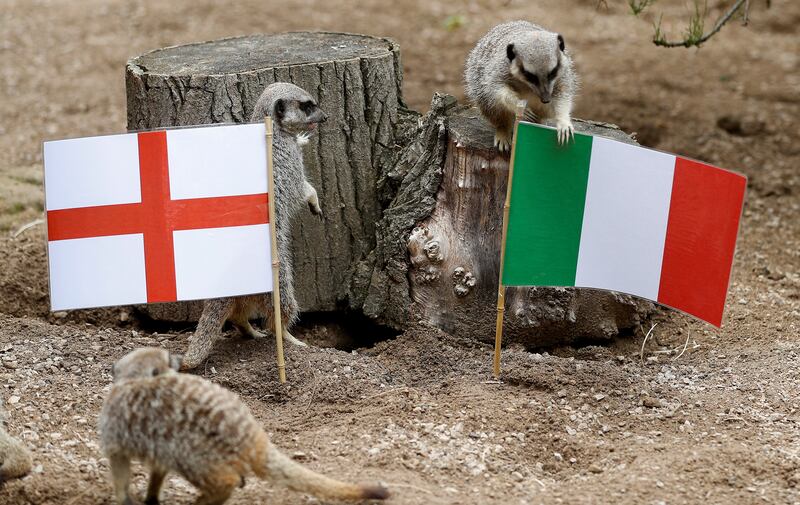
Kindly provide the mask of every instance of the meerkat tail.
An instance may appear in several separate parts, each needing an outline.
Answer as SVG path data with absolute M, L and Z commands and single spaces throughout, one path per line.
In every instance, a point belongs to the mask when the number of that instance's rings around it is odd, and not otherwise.
M 355 500 L 372 499 L 386 499 L 389 495 L 388 490 L 379 484 L 368 486 L 354 484 L 338 481 L 315 472 L 296 462 L 278 450 L 273 444 L 269 443 L 267 447 L 266 469 L 270 478 L 275 481 L 297 491 L 310 493 L 317 497 L 325 499 Z
M 189 347 L 184 355 L 181 370 L 190 370 L 196 368 L 208 358 L 216 339 L 220 336 L 221 330 L 225 322 L 232 314 L 235 302 L 233 298 L 219 298 L 205 301 L 203 312 L 195 332 L 189 339 Z

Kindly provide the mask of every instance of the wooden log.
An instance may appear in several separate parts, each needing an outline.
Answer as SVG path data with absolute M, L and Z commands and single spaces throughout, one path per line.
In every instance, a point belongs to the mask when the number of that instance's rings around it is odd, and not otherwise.
M 509 159 L 492 148 L 492 130 L 473 109 L 460 107 L 452 96 L 435 94 L 429 112 L 423 116 L 403 107 L 399 48 L 387 39 L 337 33 L 293 33 L 237 38 L 158 50 L 130 60 L 127 67 L 128 127 L 133 130 L 178 125 L 247 121 L 257 98 L 265 86 L 276 81 L 291 81 L 312 93 L 330 117 L 305 155 L 309 178 L 318 191 L 325 218 L 321 223 L 309 214 L 297 221 L 292 238 L 297 296 L 302 311 L 357 310 L 378 322 L 401 330 L 411 322 L 425 321 L 455 334 L 489 342 L 493 340 L 502 211 Z M 510 288 L 506 298 L 506 342 L 520 342 L 529 347 L 608 338 L 634 326 L 652 310 L 652 304 L 623 295 L 575 289 Z M 146 306 L 146 313 L 157 320 L 190 321 L 198 318 L 200 303 Z M 612 125 L 577 121 L 578 130 L 633 141 Z
M 302 311 L 328 311 L 347 304 L 352 276 L 356 266 L 375 246 L 375 224 L 380 216 L 378 161 L 386 147 L 393 145 L 402 78 L 398 47 L 389 39 L 350 34 L 299 32 L 241 37 L 160 49 L 131 59 L 127 65 L 126 77 L 128 128 L 132 130 L 199 124 L 249 122 L 256 99 L 268 84 L 280 81 L 293 83 L 308 91 L 330 117 L 304 151 L 306 171 L 311 184 L 317 189 L 324 217 L 323 221 L 305 212 L 294 224 L 292 250 L 294 260 L 296 297 Z M 200 303 L 151 305 L 142 308 L 151 318 L 177 321 L 196 320 Z
M 413 191 L 400 191 L 379 225 L 378 248 L 383 254 L 372 274 L 385 284 L 399 284 L 410 292 L 411 300 L 405 300 L 394 291 L 384 289 L 385 297 L 371 304 L 386 310 L 376 315 L 395 323 L 409 319 L 426 321 L 451 333 L 488 342 L 493 341 L 503 207 L 507 184 L 509 154 L 501 154 L 493 147 L 493 130 L 474 109 L 457 106 L 451 97 L 435 97 L 430 114 L 423 119 L 417 136 L 430 139 L 423 155 L 415 159 L 422 164 L 407 171 L 400 186 Z M 636 325 L 654 309 L 652 304 L 623 294 L 565 288 L 508 288 L 506 297 L 505 342 L 521 342 L 529 348 L 580 341 L 602 341 Z M 634 143 L 632 139 L 613 125 L 577 120 L 576 130 Z M 426 212 L 430 213 L 403 234 L 409 260 L 407 273 L 403 271 L 396 233 L 418 216 Z M 410 144 L 411 154 L 400 152 L 399 160 L 410 158 L 421 147 Z M 364 305 L 370 309 L 369 298 Z

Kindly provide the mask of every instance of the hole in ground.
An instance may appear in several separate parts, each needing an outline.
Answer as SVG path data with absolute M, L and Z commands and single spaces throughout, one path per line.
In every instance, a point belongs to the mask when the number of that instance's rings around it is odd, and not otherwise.
M 400 333 L 388 327 L 378 324 L 362 314 L 350 312 L 337 311 L 339 312 L 317 312 L 303 313 L 299 321 L 292 329 L 292 335 L 314 346 L 333 348 L 348 352 L 357 349 L 370 348 L 380 342 L 393 339 Z

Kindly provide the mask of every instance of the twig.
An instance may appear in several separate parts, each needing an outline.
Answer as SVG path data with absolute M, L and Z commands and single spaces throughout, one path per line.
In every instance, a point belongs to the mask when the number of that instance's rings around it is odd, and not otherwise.
M 654 45 L 665 47 L 689 47 L 696 46 L 698 47 L 720 31 L 723 26 L 744 6 L 745 10 L 744 18 L 746 25 L 747 19 L 747 11 L 749 8 L 749 0 L 736 0 L 729 10 L 724 13 L 716 22 L 713 28 L 708 32 L 696 38 L 691 35 L 691 29 L 689 36 L 685 39 L 681 41 L 666 41 L 661 35 L 659 29 L 653 40 Z
M 13 238 L 17 238 L 21 234 L 29 229 L 44 223 L 44 219 L 39 218 L 26 224 L 22 226 L 13 234 Z
M 678 359 L 683 355 L 686 350 L 687 349 L 690 336 L 690 331 L 687 327 L 687 336 L 683 349 L 678 356 L 677 356 L 672 360 L 674 361 Z
M 645 336 L 642 345 L 640 353 L 640 359 L 643 364 L 644 360 L 643 356 L 645 345 L 654 328 L 656 327 L 658 323 L 654 323 L 651 327 L 650 329 Z

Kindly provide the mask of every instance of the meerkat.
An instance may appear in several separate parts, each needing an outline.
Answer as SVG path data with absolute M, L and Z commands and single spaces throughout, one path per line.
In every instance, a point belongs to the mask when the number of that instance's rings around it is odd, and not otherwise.
M 134 503 L 129 493 L 131 459 L 141 460 L 150 467 L 150 476 L 145 501 L 146 505 L 157 505 L 160 490 L 166 476 L 171 471 L 179 474 L 200 490 L 196 505 L 211 505 L 224 504 L 237 486 L 243 485 L 245 476 L 253 474 L 262 479 L 269 478 L 294 490 L 310 493 L 320 498 L 354 500 L 388 498 L 388 490 L 380 485 L 364 486 L 338 481 L 314 472 L 281 453 L 271 442 L 246 405 L 232 392 L 195 375 L 176 373 L 179 359 L 162 348 L 135 349 L 113 366 L 114 380 L 99 417 L 99 431 L 102 450 L 109 459 L 117 505 L 130 505 Z
M 273 140 L 276 215 L 272 221 L 276 224 L 278 253 L 280 259 L 279 278 L 281 293 L 281 306 L 284 338 L 296 345 L 307 345 L 292 336 L 288 329 L 297 319 L 298 309 L 294 291 L 292 260 L 290 248 L 291 222 L 306 202 L 313 213 L 321 215 L 317 192 L 306 179 L 301 149 L 318 123 L 327 120 L 327 114 L 321 110 L 311 95 L 297 86 L 289 83 L 275 83 L 266 87 L 256 104 L 251 118 L 251 122 L 262 121 L 266 115 L 271 116 L 275 125 Z M 246 296 L 206 300 L 196 331 L 189 341 L 189 346 L 183 361 L 183 370 L 195 369 L 207 358 L 226 320 L 230 320 L 245 338 L 256 338 L 264 336 L 252 327 L 250 319 L 265 315 L 268 328 L 274 329 L 272 299 L 270 294 Z
M 5 428 L 6 418 L 6 412 L 0 405 L 0 484 L 8 480 L 24 477 L 31 471 L 32 465 L 32 457 L 30 452 L 26 446 L 19 440 L 7 433 Z
M 562 144 L 575 136 L 571 116 L 574 97 L 577 91 L 578 79 L 562 35 L 548 31 L 527 21 L 512 21 L 494 27 L 479 41 L 467 58 L 465 70 L 465 87 L 466 95 L 496 129 L 494 144 L 501 152 L 509 150 L 511 144 L 516 107 L 519 100 L 527 100 L 526 118 L 538 120 L 555 118 L 558 142 Z

